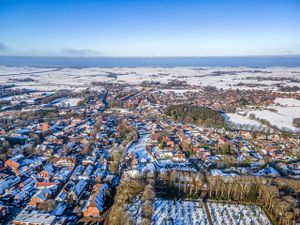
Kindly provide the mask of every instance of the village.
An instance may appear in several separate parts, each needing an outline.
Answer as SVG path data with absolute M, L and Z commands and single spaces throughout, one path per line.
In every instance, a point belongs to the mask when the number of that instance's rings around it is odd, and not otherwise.
M 226 114 L 236 113 L 243 117 L 244 111 L 265 108 L 275 103 L 278 98 L 300 98 L 297 92 L 275 92 L 268 90 L 224 90 L 211 86 L 202 87 L 199 91 L 190 91 L 197 87 L 178 81 L 164 84 L 135 84 L 108 82 L 93 82 L 87 88 L 80 91 L 68 90 L 32 90 L 28 88 L 18 88 L 14 85 L 1 85 L 0 153 L 0 223 L 7 224 L 158 224 L 273 224 L 294 224 L 300 221 L 299 199 L 300 193 L 299 130 L 281 128 L 256 117 L 252 119 L 261 125 L 238 126 L 232 122 L 226 120 Z M 177 106 L 203 113 L 208 118 L 187 117 L 189 111 L 184 112 L 183 117 Z M 178 93 L 176 89 L 186 89 Z M 277 203 L 283 206 L 276 208 Z M 197 108 L 189 108 L 191 104 Z

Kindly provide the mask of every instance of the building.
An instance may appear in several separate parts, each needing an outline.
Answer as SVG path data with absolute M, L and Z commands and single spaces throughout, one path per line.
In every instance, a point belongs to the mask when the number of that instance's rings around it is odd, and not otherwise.
M 2 221 L 3 222 L 9 215 L 9 208 L 4 206 L 0 206 L 0 225 Z
M 47 213 L 40 213 L 36 211 L 32 208 L 25 208 L 24 210 L 20 212 L 12 222 L 12 224 L 17 225 L 50 225 L 59 224 L 63 225 L 66 224 L 66 218 L 64 218 L 58 219 L 57 217 Z
M 106 184 L 98 184 L 94 186 L 92 193 L 84 209 L 83 208 L 83 213 L 84 217 L 100 217 L 104 210 L 105 194 L 106 190 L 108 189 L 108 185 Z
M 5 190 L 18 183 L 22 180 L 21 179 L 19 176 L 9 176 L 5 178 L 0 180 L 0 194 L 2 194 L 6 191 Z
M 50 180 L 50 179 L 53 175 L 54 173 L 52 171 L 46 170 L 42 170 L 38 175 L 39 178 L 42 178 L 46 180 Z
M 40 190 L 38 193 L 33 196 L 28 205 L 32 206 L 36 206 L 38 203 L 42 203 L 46 201 L 52 194 L 52 190 L 48 188 L 43 188 L 45 189 Z
M 24 156 L 22 155 L 18 155 L 14 157 L 5 161 L 5 166 L 11 169 L 12 171 L 17 172 L 20 166 L 20 163 L 19 163 L 23 158 L 24 160 Z
M 183 153 L 177 153 L 173 156 L 172 160 L 176 162 L 185 162 L 186 160 L 186 155 Z
M 76 165 L 76 158 L 74 157 L 55 157 L 52 162 L 53 162 L 54 167 L 55 166 L 66 167 L 71 167 Z
M 84 180 L 79 180 L 79 181 L 74 187 L 68 194 L 68 197 L 76 202 L 77 201 L 79 200 L 81 195 L 85 189 L 87 185 L 87 182 Z

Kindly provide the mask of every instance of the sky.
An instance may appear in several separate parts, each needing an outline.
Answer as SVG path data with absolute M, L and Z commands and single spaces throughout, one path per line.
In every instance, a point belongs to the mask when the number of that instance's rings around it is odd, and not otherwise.
M 101 56 L 106 57 L 147 56 L 152 57 L 175 56 L 238 56 L 261 55 L 300 55 L 300 0 L 0 0 L 0 55 L 29 56 Z

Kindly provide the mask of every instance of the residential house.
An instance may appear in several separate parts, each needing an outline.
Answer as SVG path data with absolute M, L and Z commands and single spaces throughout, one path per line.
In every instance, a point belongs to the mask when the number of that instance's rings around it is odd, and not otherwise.
M 24 156 L 20 154 L 21 155 L 17 155 L 5 161 L 5 166 L 11 169 L 12 171 L 17 172 L 20 166 L 20 162 L 21 162 L 23 158 L 24 160 Z
M 65 217 L 59 218 L 58 218 L 55 216 L 48 213 L 41 213 L 34 210 L 33 208 L 29 207 L 21 211 L 12 222 L 13 225 L 53 225 L 58 224 L 65 225 L 66 223 L 67 222 Z
M 186 160 L 186 155 L 183 153 L 178 152 L 175 154 L 174 155 L 172 159 L 173 161 L 178 162 L 185 162 Z
M 96 184 L 94 187 L 89 199 L 83 211 L 83 212 L 84 217 L 100 217 L 102 214 L 104 210 L 104 205 L 106 192 L 108 188 L 108 185 L 106 184 Z
M 0 225 L 1 223 L 2 222 L 8 217 L 10 212 L 9 213 L 9 208 L 4 206 L 0 206 Z
M 39 191 L 33 196 L 28 204 L 30 206 L 35 206 L 39 203 L 43 203 L 44 202 L 48 199 L 50 198 L 53 193 L 53 192 L 54 191 L 49 188 L 45 188 Z
M 76 165 L 76 158 L 74 157 L 55 157 L 52 161 L 54 166 L 63 167 L 72 167 Z

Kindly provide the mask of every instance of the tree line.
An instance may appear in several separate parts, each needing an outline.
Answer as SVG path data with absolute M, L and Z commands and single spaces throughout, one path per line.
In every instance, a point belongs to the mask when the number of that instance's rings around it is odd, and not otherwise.
M 128 177 L 124 177 L 121 181 L 120 185 L 117 188 L 113 206 L 111 208 L 109 215 L 109 224 L 114 225 L 131 225 L 135 224 L 134 221 L 138 218 L 133 218 L 128 212 L 129 205 L 135 202 L 139 197 L 141 201 L 141 215 L 141 225 L 150 225 L 153 212 L 153 202 L 155 198 L 155 192 L 154 188 L 155 182 L 155 178 L 153 173 L 145 173 L 137 176 L 133 178 Z
M 224 118 L 219 112 L 209 108 L 195 105 L 181 104 L 179 105 L 171 105 L 166 108 L 165 113 L 166 115 L 171 116 L 174 120 L 187 123 L 192 123 L 200 126 L 213 127 L 226 127 L 226 122 Z
M 124 120 L 117 120 L 117 130 L 119 133 L 120 137 L 122 141 L 120 145 L 112 148 L 112 159 L 110 162 L 110 167 L 109 165 L 110 171 L 114 174 L 118 172 L 119 166 L 121 161 L 124 156 L 126 148 L 129 143 L 134 142 L 138 140 L 138 132 L 136 128 L 134 126 L 130 125 L 128 121 Z
M 275 224 L 291 225 L 300 221 L 300 209 L 298 205 L 298 200 L 300 196 L 300 180 L 281 178 L 279 177 L 275 178 L 251 176 L 235 176 L 231 177 L 215 176 L 209 176 L 201 172 L 185 171 L 173 170 L 143 174 L 134 179 L 130 178 L 123 179 L 120 185 L 117 189 L 117 193 L 110 217 L 111 224 L 131 224 L 137 219 L 131 217 L 127 212 L 129 205 L 140 199 L 141 201 L 141 220 L 143 225 L 150 224 L 153 213 L 153 202 L 156 196 L 166 198 L 190 198 L 197 199 L 200 197 L 208 198 L 212 201 L 243 204 L 255 204 L 260 206 L 264 209 Z M 115 215 L 122 214 L 121 218 Z M 120 223 L 113 222 L 118 220 Z
M 231 177 L 215 176 L 207 176 L 205 173 L 198 172 L 170 170 L 168 171 L 159 173 L 157 176 L 156 187 L 156 194 L 165 197 L 169 197 L 178 198 L 176 197 L 193 198 L 206 197 L 213 200 L 236 203 L 249 204 L 257 204 L 264 208 L 268 213 L 268 214 L 276 224 L 281 224 L 290 225 L 300 221 L 300 209 L 298 204 L 298 200 L 300 196 L 300 181 L 298 180 L 282 178 L 272 178 L 252 176 L 235 176 Z

